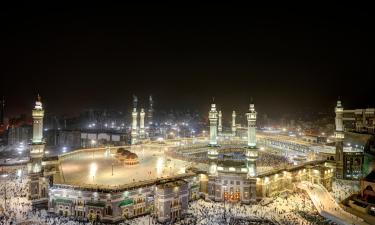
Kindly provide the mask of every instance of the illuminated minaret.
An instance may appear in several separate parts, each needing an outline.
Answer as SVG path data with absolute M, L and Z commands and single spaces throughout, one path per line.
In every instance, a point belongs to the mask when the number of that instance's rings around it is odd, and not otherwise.
M 218 152 L 216 148 L 210 148 L 208 151 L 208 158 L 210 159 L 209 174 L 210 175 L 216 175 L 217 173 L 217 164 Z
M 255 177 L 256 175 L 256 161 L 258 157 L 258 152 L 256 146 L 256 114 L 257 114 L 254 107 L 254 105 L 251 101 L 249 111 L 250 112 L 246 113 L 246 114 L 248 122 L 248 141 L 246 155 L 248 174 L 249 177 Z
M 131 137 L 131 144 L 136 144 L 137 142 L 138 137 L 137 122 L 138 113 L 137 110 L 137 103 L 138 101 L 136 96 L 134 94 L 133 99 L 133 103 L 132 120 Z
M 151 125 L 153 124 L 153 102 L 154 104 L 153 99 L 151 94 L 149 97 L 149 103 L 148 116 L 147 114 L 148 118 L 148 124 Z
M 42 106 L 41 97 L 38 95 L 37 101 L 36 101 L 34 109 L 32 110 L 33 126 L 33 135 L 30 153 L 30 160 L 28 164 L 28 171 L 30 180 L 29 183 L 29 197 L 34 205 L 35 201 L 39 202 L 48 201 L 48 180 L 43 177 L 42 159 L 44 155 L 43 125 L 44 110 Z
M 254 105 L 252 102 L 250 105 L 249 111 L 250 112 L 246 113 L 248 124 L 248 147 L 253 148 L 257 147 L 256 146 L 256 114 L 257 114 L 255 110 Z
M 232 116 L 232 133 L 234 137 L 236 134 L 236 113 L 237 112 L 233 111 Z
M 145 113 L 143 108 L 142 107 L 140 114 L 140 127 L 139 134 L 141 139 L 145 138 L 145 129 L 144 125 Z
M 343 147 L 344 133 L 343 120 L 343 116 L 344 108 L 343 108 L 340 100 L 338 100 L 335 109 L 335 115 L 336 113 L 335 122 L 335 129 L 336 149 L 336 178 L 342 179 L 343 177 Z
M 218 132 L 220 136 L 222 132 L 222 114 L 221 109 L 218 114 Z
M 32 144 L 30 153 L 30 157 L 33 158 L 42 158 L 44 153 L 43 129 L 43 125 L 44 111 L 42 105 L 41 98 L 38 94 L 34 109 L 32 110 L 33 126 L 33 131 Z
M 218 117 L 218 113 L 216 109 L 216 105 L 214 104 L 215 103 L 211 104 L 211 109 L 209 112 L 210 131 L 210 136 L 209 145 L 212 146 L 217 146 L 217 127 Z

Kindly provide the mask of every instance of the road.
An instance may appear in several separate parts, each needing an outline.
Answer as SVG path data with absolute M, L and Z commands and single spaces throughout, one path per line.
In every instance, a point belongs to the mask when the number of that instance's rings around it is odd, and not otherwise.
M 338 224 L 345 225 L 369 225 L 361 219 L 343 210 L 337 203 L 325 188 L 321 185 L 313 184 L 309 182 L 303 181 L 296 186 L 301 189 L 306 191 L 311 199 L 314 205 L 317 209 L 320 215 Z

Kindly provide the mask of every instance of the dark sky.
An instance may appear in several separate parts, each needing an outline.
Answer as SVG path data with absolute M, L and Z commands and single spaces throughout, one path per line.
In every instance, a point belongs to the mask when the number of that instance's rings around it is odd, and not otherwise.
M 86 108 L 102 108 L 125 109 L 131 104 L 131 97 L 133 93 L 139 96 L 140 103 L 145 102 L 147 95 L 153 94 L 158 108 L 189 108 L 207 111 L 211 98 L 215 95 L 215 101 L 223 110 L 246 109 L 252 95 L 260 112 L 274 114 L 309 109 L 315 111 L 332 109 L 339 95 L 347 107 L 361 107 L 374 106 L 374 61 L 374 17 L 370 7 L 357 8 L 353 6 L 349 8 L 302 7 L 293 9 L 279 8 L 259 8 L 248 6 L 195 6 L 173 7 L 162 5 L 141 6 L 127 5 L 78 5 L 70 7 L 23 6 L 1 8 L 0 60 L 1 90 L 7 101 L 8 115 L 30 110 L 37 93 L 41 94 L 49 112 L 58 114 L 75 113 Z

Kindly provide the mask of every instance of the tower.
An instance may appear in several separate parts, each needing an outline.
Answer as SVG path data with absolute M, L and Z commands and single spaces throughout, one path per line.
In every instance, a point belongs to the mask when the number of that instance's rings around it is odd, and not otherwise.
M 335 109 L 335 115 L 336 113 L 335 122 L 335 134 L 336 144 L 335 142 L 336 148 L 336 157 L 336 178 L 342 179 L 343 177 L 343 147 L 344 133 L 343 120 L 343 116 L 344 108 L 343 108 L 340 100 L 338 100 Z
M 138 137 L 137 126 L 137 119 L 138 115 L 137 108 L 137 104 L 138 100 L 136 96 L 134 94 L 133 96 L 133 103 L 132 120 L 131 137 L 131 144 L 136 144 L 137 142 Z
M 255 177 L 256 175 L 256 161 L 258 156 L 258 152 L 256 146 L 256 116 L 257 114 L 255 110 L 254 104 L 251 102 L 250 104 L 249 111 L 250 112 L 246 113 L 248 124 L 248 141 L 246 153 L 247 166 L 248 170 L 248 176 L 251 177 Z
M 210 131 L 210 136 L 209 145 L 212 146 L 217 146 L 217 127 L 218 117 L 218 113 L 216 109 L 216 105 L 214 104 L 215 103 L 211 104 L 211 109 L 209 112 Z
M 232 132 L 233 136 L 236 136 L 236 113 L 237 112 L 233 111 L 232 116 Z
M 140 139 L 144 139 L 145 137 L 145 129 L 144 125 L 145 113 L 144 109 L 142 107 L 140 114 L 140 128 L 139 133 Z
M 137 142 L 138 137 L 137 128 L 137 121 L 138 113 L 136 108 L 133 108 L 132 115 L 132 121 L 131 138 L 131 144 L 136 144 Z
M 153 102 L 154 104 L 153 99 L 151 94 L 149 97 L 149 103 L 148 116 L 147 114 L 148 118 L 148 124 L 151 125 L 153 124 Z
M 42 158 L 44 153 L 43 129 L 43 125 L 44 111 L 42 105 L 41 98 L 38 94 L 34 109 L 32 110 L 33 126 L 33 131 L 32 144 L 30 153 L 30 157 L 33 158 Z
M 210 148 L 208 151 L 208 158 L 210 159 L 209 174 L 210 175 L 216 175 L 217 173 L 217 161 L 216 163 L 218 156 L 218 152 L 216 148 Z
M 42 159 L 44 155 L 43 125 L 44 111 L 42 105 L 41 98 L 38 94 L 34 109 L 32 110 L 33 126 L 33 135 L 30 153 L 30 160 L 28 164 L 29 178 L 30 176 L 29 190 L 30 194 L 29 196 L 33 203 L 34 204 L 39 203 L 42 201 L 47 201 L 48 191 L 48 181 L 43 176 L 42 163 Z
M 222 114 L 221 109 L 218 113 L 218 130 L 220 136 L 222 132 Z
M 249 111 L 250 112 L 246 113 L 248 124 L 248 147 L 253 148 L 257 147 L 256 146 L 256 114 L 257 114 L 255 110 L 254 105 L 252 102 L 250 105 Z

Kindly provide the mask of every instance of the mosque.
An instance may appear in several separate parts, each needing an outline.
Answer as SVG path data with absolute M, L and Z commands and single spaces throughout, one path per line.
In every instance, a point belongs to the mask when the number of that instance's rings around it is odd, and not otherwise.
M 64 216 L 75 216 L 79 218 L 87 218 L 92 221 L 115 222 L 142 215 L 149 214 L 160 222 L 174 221 L 187 212 L 189 202 L 201 197 L 215 201 L 248 204 L 282 192 L 295 190 L 295 182 L 307 180 L 316 183 L 320 183 L 330 190 L 332 184 L 333 168 L 328 166 L 325 160 L 308 162 L 291 167 L 276 168 L 270 171 L 258 172 L 257 163 L 259 150 L 257 145 L 256 132 L 256 125 L 257 113 L 254 105 L 251 101 L 246 117 L 248 123 L 246 143 L 236 136 L 236 114 L 233 110 L 231 132 L 227 134 L 222 133 L 222 113 L 216 109 L 216 104 L 212 104 L 209 113 L 209 120 L 210 132 L 208 143 L 202 140 L 203 145 L 191 144 L 190 152 L 196 152 L 203 151 L 202 162 L 193 164 L 183 159 L 173 158 L 165 153 L 172 151 L 179 154 L 183 149 L 167 143 L 163 145 L 145 141 L 144 122 L 145 112 L 141 109 L 139 115 L 135 106 L 132 111 L 132 146 L 107 147 L 77 150 L 56 156 L 48 156 L 44 154 L 43 126 L 44 110 L 39 95 L 32 112 L 33 118 L 33 136 L 28 167 L 28 172 L 30 179 L 30 195 L 33 205 L 43 205 L 48 208 L 49 212 Z M 220 138 L 224 136 L 232 138 L 234 144 L 228 145 Z M 140 117 L 139 128 L 138 127 L 138 114 Z

